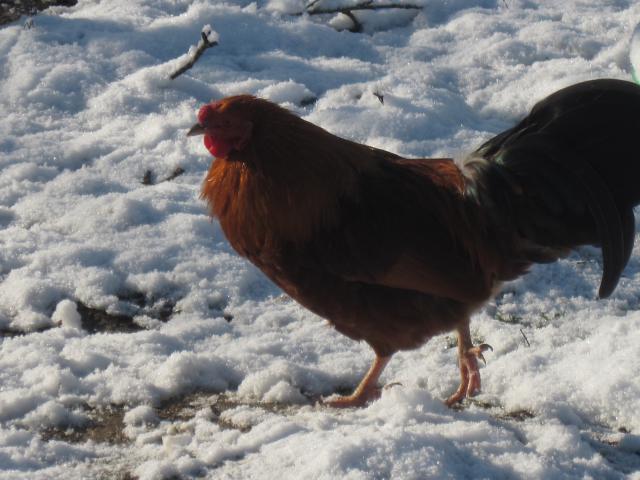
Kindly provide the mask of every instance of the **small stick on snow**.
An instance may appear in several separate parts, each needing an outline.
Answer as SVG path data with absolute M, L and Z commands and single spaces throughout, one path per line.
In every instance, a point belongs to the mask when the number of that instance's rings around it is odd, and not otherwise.
M 313 7 L 321 1 L 322 0 L 312 0 L 305 6 L 305 10 L 307 10 L 307 11 Z
M 190 52 L 189 60 L 170 75 L 170 79 L 173 80 L 188 70 L 193 67 L 193 66 L 204 52 L 208 48 L 218 45 L 218 34 L 208 25 L 202 28 L 201 38 L 193 52 Z
M 527 347 L 530 347 L 530 344 L 527 338 L 522 329 L 520 329 L 520 333 L 521 333 L 527 345 Z
M 162 181 L 170 181 L 185 173 L 185 170 L 181 167 L 177 166 L 172 173 L 165 179 Z
M 185 170 L 181 167 L 176 167 L 172 173 L 164 179 L 157 183 L 170 181 L 185 173 Z M 143 185 L 154 185 L 153 177 L 153 173 L 151 170 L 147 170 L 144 174 L 142 182 Z
M 140 182 L 144 185 L 152 185 L 153 183 L 153 178 L 152 180 L 153 172 L 150 170 L 146 170 L 143 176 L 142 182 Z
M 346 7 L 328 8 L 315 8 L 292 14 L 295 16 L 300 16 L 304 14 L 315 15 L 337 13 L 347 14 L 347 12 L 362 10 L 374 10 L 397 9 L 412 9 L 419 10 L 423 8 L 417 5 L 409 4 L 372 4 L 372 0 L 370 0 L 351 6 Z
M 302 12 L 293 13 L 292 16 L 300 16 L 305 14 L 312 15 L 316 15 L 340 13 L 347 16 L 351 20 L 354 25 L 348 30 L 353 33 L 357 33 L 362 32 L 363 26 L 352 11 L 366 10 L 407 9 L 413 9 L 418 10 L 423 8 L 421 6 L 410 4 L 396 4 L 392 3 L 386 4 L 373 4 L 373 0 L 365 0 L 352 6 L 329 8 L 315 8 L 320 0 L 312 0 L 305 8 Z

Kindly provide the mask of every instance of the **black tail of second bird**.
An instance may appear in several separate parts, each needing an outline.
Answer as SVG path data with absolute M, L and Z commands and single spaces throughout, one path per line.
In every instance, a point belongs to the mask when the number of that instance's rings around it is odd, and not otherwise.
M 573 247 L 584 244 L 600 245 L 603 255 L 603 274 L 599 292 L 599 297 L 607 297 L 612 293 L 631 254 L 635 235 L 634 206 L 640 203 L 640 87 L 633 83 L 619 80 L 603 79 L 576 84 L 556 92 L 535 105 L 530 114 L 514 127 L 486 142 L 466 161 L 465 166 L 472 179 L 471 191 L 479 201 L 490 205 L 494 221 L 498 221 L 503 231 L 513 232 L 518 240 L 514 261 L 521 264 L 553 261 Z

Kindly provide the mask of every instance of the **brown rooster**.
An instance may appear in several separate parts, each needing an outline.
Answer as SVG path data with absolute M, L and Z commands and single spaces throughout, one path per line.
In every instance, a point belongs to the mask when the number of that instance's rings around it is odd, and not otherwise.
M 542 100 L 518 125 L 486 142 L 459 165 L 450 159 L 405 159 L 394 154 L 337 137 L 270 102 L 244 95 L 227 98 L 203 106 L 189 135 L 203 134 L 206 147 L 215 157 L 201 191 L 233 248 L 261 269 L 276 284 L 305 307 L 330 321 L 338 331 L 353 339 L 366 341 L 377 354 L 374 363 L 352 395 L 326 402 L 333 406 L 356 406 L 378 396 L 377 380 L 386 364 L 396 351 L 418 348 L 435 335 L 456 329 L 461 383 L 446 403 L 451 405 L 481 389 L 478 362 L 489 345 L 472 346 L 468 319 L 507 281 L 525 273 L 533 262 L 552 262 L 580 244 L 600 245 L 603 253 L 603 275 L 599 295 L 604 298 L 612 292 L 631 253 L 635 232 L 633 206 L 640 202 L 640 161 L 638 151 L 640 128 L 640 86 L 619 80 L 595 80 L 568 87 Z

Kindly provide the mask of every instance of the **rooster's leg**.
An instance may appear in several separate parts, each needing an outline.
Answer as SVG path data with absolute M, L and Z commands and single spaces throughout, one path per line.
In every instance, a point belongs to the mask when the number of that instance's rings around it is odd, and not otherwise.
M 376 355 L 375 359 L 369 370 L 353 393 L 348 396 L 339 397 L 335 399 L 323 400 L 322 403 L 329 406 L 337 408 L 357 407 L 365 405 L 368 401 L 376 399 L 380 396 L 380 389 L 376 384 L 384 368 L 392 356 L 382 357 Z
M 482 352 L 488 350 L 493 350 L 491 346 L 487 344 L 482 344 L 474 347 L 472 343 L 468 322 L 466 322 L 458 328 L 458 353 L 461 382 L 458 390 L 445 401 L 446 405 L 451 406 L 465 398 L 472 396 L 480 391 L 481 385 L 480 374 L 478 366 L 478 358 L 486 363 Z

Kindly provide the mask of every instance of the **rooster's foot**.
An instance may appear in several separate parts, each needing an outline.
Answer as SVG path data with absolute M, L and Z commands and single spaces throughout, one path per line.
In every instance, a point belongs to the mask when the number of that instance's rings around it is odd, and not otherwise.
M 357 390 L 351 395 L 332 398 L 322 399 L 320 404 L 335 408 L 342 408 L 361 407 L 367 404 L 368 402 L 373 401 L 379 398 L 381 394 L 382 388 L 374 386 L 359 391 Z
M 493 349 L 489 344 L 482 344 L 467 349 L 463 352 L 459 354 L 459 363 L 461 378 L 460 385 L 455 393 L 448 398 L 445 402 L 447 406 L 451 406 L 461 401 L 466 397 L 471 397 L 480 391 L 481 387 L 480 372 L 479 373 L 478 358 L 487 364 L 482 352 Z
M 377 356 L 369 370 L 351 396 L 338 397 L 334 399 L 322 399 L 321 403 L 328 406 L 336 408 L 340 408 L 359 407 L 363 406 L 367 403 L 380 397 L 381 392 L 381 388 L 377 386 L 377 382 L 384 368 L 390 359 L 390 356 L 385 357 Z

